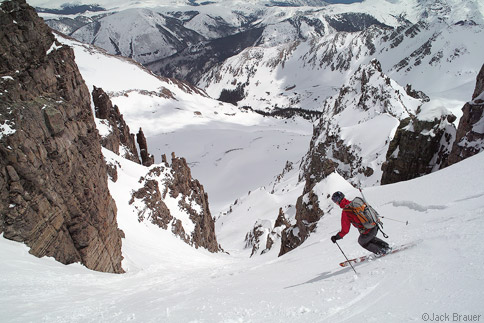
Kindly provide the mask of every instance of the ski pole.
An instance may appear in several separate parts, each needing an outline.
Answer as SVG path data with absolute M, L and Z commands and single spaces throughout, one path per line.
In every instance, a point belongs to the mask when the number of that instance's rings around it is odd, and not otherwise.
M 379 216 L 382 218 L 398 222 L 402 223 L 406 223 L 404 224 L 408 225 L 408 220 L 404 222 L 404 221 L 394 219 L 383 216 Z
M 358 188 L 359 190 L 365 203 L 367 203 L 366 200 L 366 199 L 361 188 L 361 183 L 359 188 L 358 186 Z
M 352 268 L 356 275 L 358 275 L 358 274 L 353 266 L 343 251 L 337 242 L 335 241 L 336 244 L 346 259 Z

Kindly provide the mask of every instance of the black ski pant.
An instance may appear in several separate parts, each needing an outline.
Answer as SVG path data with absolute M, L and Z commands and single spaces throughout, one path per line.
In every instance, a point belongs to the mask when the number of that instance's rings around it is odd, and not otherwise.
M 376 236 L 378 232 L 378 227 L 376 226 L 370 230 L 367 234 L 360 234 L 360 236 L 358 240 L 358 243 L 364 248 L 375 254 L 379 254 L 389 248 L 389 245 L 384 241 L 376 237 Z

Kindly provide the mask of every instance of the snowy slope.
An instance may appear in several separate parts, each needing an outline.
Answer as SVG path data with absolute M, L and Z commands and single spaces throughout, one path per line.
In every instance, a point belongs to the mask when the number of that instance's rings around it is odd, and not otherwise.
M 185 157 L 192 170 L 193 177 L 197 179 L 203 184 L 208 195 L 212 214 L 216 215 L 236 199 L 250 191 L 267 184 L 281 171 L 287 160 L 297 162 L 307 150 L 312 130 L 311 122 L 298 118 L 291 120 L 267 118 L 255 113 L 243 111 L 232 105 L 214 100 L 198 89 L 176 81 L 157 77 L 130 60 L 109 55 L 93 47 L 57 36 L 60 41 L 73 47 L 80 71 L 90 90 L 95 86 L 103 88 L 120 110 L 131 130 L 136 132 L 141 126 L 148 142 L 148 149 L 155 157 L 155 162 L 160 163 L 162 154 L 170 155 L 174 151 L 178 157 Z
M 121 321 L 150 322 L 392 322 L 421 321 L 427 315 L 474 315 L 483 317 L 481 302 L 484 296 L 484 283 L 481 277 L 484 261 L 484 250 L 480 238 L 484 224 L 484 185 L 475 179 L 484 177 L 484 154 L 481 153 L 449 168 L 415 180 L 365 190 L 366 197 L 382 215 L 409 222 L 409 226 L 387 219 L 384 223 L 392 245 L 417 241 L 414 248 L 377 260 L 356 265 L 358 277 L 350 269 L 337 266 L 345 258 L 328 238 L 339 230 L 339 210 L 334 209 L 320 221 L 317 231 L 299 248 L 279 258 L 272 254 L 249 259 L 223 254 L 213 255 L 170 240 L 169 249 L 164 245 L 166 237 L 153 232 L 150 226 L 131 226 L 122 218 L 119 225 L 136 239 L 130 241 L 126 258 L 136 257 L 140 264 L 122 275 L 96 273 L 77 265 L 64 266 L 48 258 L 38 259 L 29 255 L 25 246 L 0 238 L 1 271 L 0 315 L 5 322 L 45 321 L 54 322 L 117 322 Z M 358 193 L 338 175 L 331 175 L 317 193 L 323 196 L 339 188 L 350 197 Z M 350 258 L 367 253 L 356 244 L 357 230 L 352 230 L 339 244 Z
M 141 63 L 150 62 L 174 54 L 181 48 L 185 47 L 188 42 L 192 39 L 199 41 L 203 40 L 203 37 L 193 32 L 186 30 L 182 27 L 174 24 L 170 26 L 166 18 L 148 9 L 129 9 L 121 12 L 112 14 L 100 19 L 95 23 L 81 27 L 72 34 L 77 40 L 87 43 L 91 43 L 103 48 L 114 54 L 130 57 Z M 186 40 L 181 39 L 170 28 L 179 31 L 179 34 L 185 33 Z

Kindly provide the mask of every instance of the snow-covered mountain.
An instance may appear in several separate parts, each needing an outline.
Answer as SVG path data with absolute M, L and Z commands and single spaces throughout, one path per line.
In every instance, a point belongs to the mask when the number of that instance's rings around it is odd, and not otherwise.
M 147 9 L 129 9 L 118 13 L 114 13 L 93 22 L 74 31 L 71 35 L 82 42 L 94 44 L 107 50 L 111 53 L 132 58 L 141 63 L 145 63 L 169 56 L 185 48 L 190 45 L 195 44 L 205 39 L 202 35 L 186 28 L 178 20 L 163 16 Z
M 41 13 L 51 26 L 88 43 L 96 44 L 112 53 L 131 57 L 165 76 L 171 76 L 197 83 L 215 98 L 225 89 L 229 91 L 243 85 L 246 98 L 239 103 L 257 109 L 296 106 L 314 110 L 337 87 L 362 64 L 376 57 L 382 64 L 384 71 L 401 84 L 409 83 L 429 93 L 441 94 L 452 89 L 447 87 L 451 80 L 456 87 L 471 83 L 471 72 L 480 62 L 476 54 L 484 23 L 482 3 L 475 0 L 457 1 L 453 0 L 403 1 L 367 0 L 361 3 L 295 7 L 268 6 L 263 2 L 217 1 L 198 6 L 188 5 L 184 2 L 123 3 L 113 6 L 108 2 L 103 5 L 107 10 L 74 15 Z M 421 75 L 429 75 L 429 69 L 447 77 L 432 75 L 436 82 L 427 82 Z M 33 0 L 32 4 L 41 7 L 45 2 Z M 254 30 L 262 30 L 261 37 L 254 37 Z M 65 24 L 66 20 L 72 20 L 72 28 Z M 57 7 L 54 2 L 49 7 Z M 87 25 L 80 27 L 83 21 Z
M 483 14 L 477 2 L 442 3 L 445 15 L 433 5 L 422 3 L 405 6 L 400 2 L 382 4 L 375 1 L 365 1 L 364 3 L 347 6 L 336 6 L 295 16 L 284 21 L 267 26 L 258 45 L 247 49 L 218 66 L 204 76 L 199 85 L 207 90 L 210 95 L 217 97 L 224 90 L 232 90 L 242 86 L 245 95 L 238 103 L 260 109 L 272 109 L 276 107 L 301 107 L 305 109 L 319 109 L 326 98 L 334 93 L 361 64 L 368 64 L 374 57 L 379 60 L 385 73 L 402 85 L 408 84 L 426 93 L 437 102 L 443 98 L 457 100 L 455 88 L 465 87 L 472 92 L 474 75 L 483 62 L 478 54 L 483 33 Z M 459 109 L 466 98 L 460 98 L 461 102 L 455 106 Z
M 223 90 L 242 89 L 245 97 L 238 103 L 258 110 L 293 107 L 316 110 L 326 98 L 334 93 L 357 68 L 375 58 L 379 60 L 385 73 L 401 84 L 410 84 L 438 100 L 461 86 L 472 86 L 473 73 L 480 65 L 479 49 L 483 31 L 484 9 L 481 1 L 471 0 L 461 1 L 451 0 L 403 1 L 367 0 L 360 3 L 304 6 L 300 7 L 270 6 L 262 1 L 214 1 L 196 6 L 196 2 L 173 1 L 160 3 L 150 2 L 136 4 L 120 2 L 115 6 L 108 1 L 98 4 L 106 10 L 74 15 L 42 13 L 52 26 L 85 42 L 95 44 L 113 53 L 131 57 L 165 76 L 172 76 L 197 83 L 213 97 L 219 97 Z M 61 26 L 66 19 L 75 19 L 73 29 L 65 28 Z M 33 0 L 32 4 L 39 7 L 46 6 L 45 2 Z M 80 21 L 87 22 L 85 26 L 79 28 Z M 49 7 L 60 7 L 53 1 Z
M 123 145 L 117 154 L 103 147 L 99 154 L 109 168 L 100 167 L 102 180 L 108 171 L 107 189 L 117 205 L 110 208 L 122 235 L 122 275 L 94 273 L 77 264 L 63 266 L 49 258 L 35 259 L 23 245 L 0 238 L 1 274 L 0 316 L 7 321 L 145 321 L 188 322 L 194 321 L 315 322 L 407 321 L 444 313 L 469 317 L 481 315 L 483 250 L 479 241 L 484 205 L 483 167 L 482 138 L 482 74 L 471 98 L 478 70 L 482 65 L 482 3 L 475 1 L 397 1 L 369 0 L 360 3 L 319 7 L 285 7 L 289 1 L 261 7 L 257 1 L 235 1 L 241 12 L 222 11 L 227 2 L 215 0 L 213 4 L 179 1 L 163 2 L 163 10 L 130 2 L 103 2 L 92 8 L 91 21 L 123 15 L 127 23 L 133 14 L 141 24 L 151 19 L 159 33 L 194 49 L 180 33 L 218 39 L 220 30 L 195 28 L 196 16 L 205 20 L 213 8 L 219 8 L 211 26 L 220 26 L 222 16 L 232 38 L 253 25 L 262 29 L 256 42 L 202 75 L 204 90 L 184 82 L 157 76 L 130 59 L 110 55 L 92 46 L 58 35 L 52 46 L 32 46 L 47 61 L 72 49 L 80 72 L 89 89 L 102 88 L 132 130 L 142 128 L 156 163 L 149 167 L 123 158 Z M 362 182 L 366 198 L 384 217 L 385 229 L 393 246 L 415 241 L 415 248 L 355 267 L 359 275 L 337 265 L 344 257 L 328 238 L 340 229 L 340 212 L 328 198 L 337 189 L 352 197 L 360 194 L 352 185 Z M 20 57 L 21 68 L 5 74 L 1 62 L 0 95 L 5 99 L 18 92 L 32 98 L 40 114 L 40 124 L 48 124 L 40 135 L 49 135 L 48 157 L 58 158 L 56 152 L 74 146 L 73 129 L 85 129 L 70 109 L 63 109 L 69 98 L 36 97 L 39 88 L 33 80 L 14 88 L 31 77 L 21 69 L 29 63 Z M 401 153 L 413 154 L 402 138 L 436 141 L 446 155 L 455 139 L 455 164 L 440 171 L 440 161 L 432 148 L 430 161 L 424 161 L 433 173 L 392 185 L 378 186 L 390 156 L 397 161 L 386 168 L 398 174 Z M 12 166 L 15 150 L 6 144 L 1 151 L 10 164 L 0 169 L 4 190 L 0 196 L 13 199 L 1 208 L 9 211 L 8 225 L 22 219 L 10 216 L 33 196 L 24 193 L 20 177 Z M 1 101 L 0 142 L 17 135 L 15 122 L 25 117 L 31 105 L 11 106 Z M 304 108 L 318 111 L 322 115 L 315 123 L 297 116 L 287 119 L 262 116 L 276 107 Z M 83 86 L 64 81 L 65 67 L 40 78 L 46 87 L 84 91 Z M 48 168 L 44 151 L 30 139 L 17 146 L 20 161 L 30 160 L 37 150 L 44 160 L 35 171 Z M 240 87 L 245 95 L 238 104 L 253 107 L 243 109 L 214 99 L 220 92 Z M 98 116 L 88 138 L 107 138 L 114 133 L 113 124 Z M 367 253 L 358 246 L 355 229 L 339 244 L 350 258 Z M 89 196 L 85 204 L 95 210 L 93 193 L 67 187 L 61 196 Z M 36 205 L 59 205 L 55 191 Z M 63 114 L 77 122 L 64 130 L 58 123 Z M 61 153 L 58 172 L 71 165 Z M 183 7 L 206 13 L 189 14 Z M 210 227 L 215 217 L 216 240 Z M 218 244 L 230 254 L 208 252 L 220 250 Z M 106 44 L 112 30 L 104 29 Z M 91 107 L 94 114 L 99 107 L 92 100 Z M 13 20 L 6 30 L 18 28 Z M 59 223 L 56 216 L 50 216 L 53 224 Z M 1 234 L 11 238 L 13 230 Z M 170 162 L 165 156 L 175 152 Z M 306 5 L 320 5 L 309 0 Z M 460 132 L 454 129 L 464 123 Z

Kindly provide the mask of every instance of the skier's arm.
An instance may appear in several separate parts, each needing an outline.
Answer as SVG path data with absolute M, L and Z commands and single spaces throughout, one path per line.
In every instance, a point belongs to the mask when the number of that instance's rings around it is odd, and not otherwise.
M 343 212 L 342 214 L 341 221 L 341 230 L 338 234 L 340 238 L 342 238 L 349 232 L 351 223 L 349 220 L 347 215 Z

